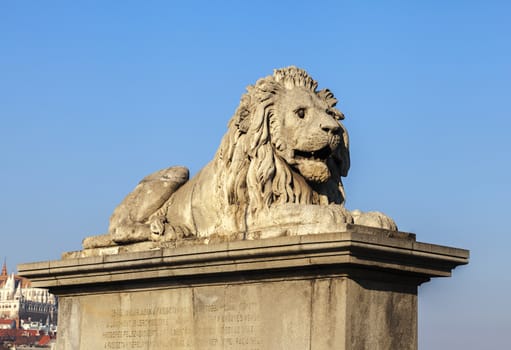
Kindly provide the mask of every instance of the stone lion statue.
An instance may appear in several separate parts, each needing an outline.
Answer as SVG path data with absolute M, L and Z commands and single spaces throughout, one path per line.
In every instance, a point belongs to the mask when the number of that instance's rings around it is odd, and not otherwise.
M 378 212 L 363 213 L 359 211 L 350 212 L 344 208 L 345 194 L 341 179 L 347 175 L 350 164 L 348 134 L 341 122 L 345 116 L 336 108 L 337 100 L 329 89 L 317 90 L 318 84 L 304 70 L 294 67 L 275 70 L 273 75 L 261 79 L 248 88 L 228 125 L 228 129 L 213 160 L 189 181 L 188 169 L 178 166 L 161 170 L 144 178 L 115 210 L 111 218 L 108 235 L 87 238 L 84 242 L 85 248 L 117 244 L 125 244 L 150 240 L 174 240 L 188 237 L 205 238 L 213 235 L 242 238 L 262 238 L 282 235 L 332 232 L 340 224 L 351 223 L 397 230 L 393 220 Z

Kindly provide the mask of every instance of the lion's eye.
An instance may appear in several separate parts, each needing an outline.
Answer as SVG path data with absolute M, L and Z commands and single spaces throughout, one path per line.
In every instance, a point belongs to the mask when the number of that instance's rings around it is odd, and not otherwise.
M 305 110 L 304 108 L 300 108 L 295 111 L 296 115 L 300 118 L 304 118 L 305 114 Z

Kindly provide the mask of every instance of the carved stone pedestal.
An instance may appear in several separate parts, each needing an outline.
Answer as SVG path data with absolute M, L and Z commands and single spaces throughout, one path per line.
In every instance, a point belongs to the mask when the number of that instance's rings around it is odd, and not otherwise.
M 448 277 L 455 266 L 468 263 L 468 251 L 464 250 L 416 242 L 413 234 L 348 225 L 341 232 L 246 241 L 156 249 L 148 251 L 65 259 L 57 261 L 25 264 L 18 267 L 20 274 L 32 280 L 34 286 L 50 288 L 51 292 L 59 296 L 59 319 L 58 350 L 95 349 L 178 349 L 303 350 L 381 349 L 396 350 L 417 349 L 417 286 L 433 277 Z

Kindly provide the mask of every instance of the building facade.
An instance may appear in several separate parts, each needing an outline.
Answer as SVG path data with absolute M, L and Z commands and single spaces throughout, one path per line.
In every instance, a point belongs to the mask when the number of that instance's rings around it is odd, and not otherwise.
M 4 261 L 0 278 L 0 320 L 14 320 L 16 328 L 39 327 L 39 328 L 55 326 L 57 322 L 57 313 L 58 303 L 56 297 L 50 293 L 45 289 L 31 287 L 29 280 L 14 274 L 8 274 L 6 265 Z

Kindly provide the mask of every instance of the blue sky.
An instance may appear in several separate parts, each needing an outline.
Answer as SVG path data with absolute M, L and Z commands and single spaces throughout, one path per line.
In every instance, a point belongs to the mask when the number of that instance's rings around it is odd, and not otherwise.
M 351 138 L 352 166 L 345 184 L 349 209 L 382 210 L 395 219 L 402 231 L 415 232 L 419 241 L 471 249 L 471 265 L 456 269 L 452 279 L 436 279 L 420 287 L 419 349 L 507 349 L 511 330 L 511 281 L 508 256 L 511 183 L 510 97 L 511 93 L 511 7 L 506 1 L 352 1 L 201 1 L 176 2 L 168 1 L 6 1 L 0 3 L 0 181 L 3 185 L 0 198 L 1 256 L 5 256 L 12 271 L 18 263 L 58 259 L 63 251 L 78 250 L 84 237 L 105 232 L 113 209 L 144 175 L 171 165 L 186 165 L 194 173 L 211 159 L 246 86 L 284 66 L 296 65 L 307 70 L 320 84 L 336 93 Z

